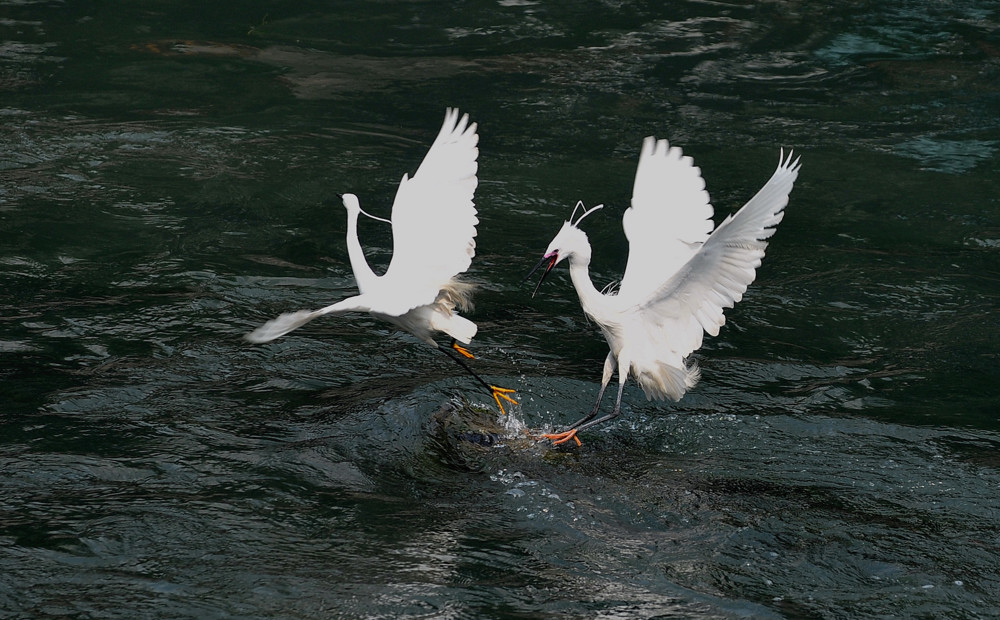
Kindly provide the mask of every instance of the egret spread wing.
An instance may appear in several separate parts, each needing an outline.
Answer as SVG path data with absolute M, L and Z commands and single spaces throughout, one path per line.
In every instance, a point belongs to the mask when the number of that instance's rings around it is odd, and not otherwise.
M 455 276 L 467 270 L 475 253 L 475 239 L 478 220 L 473 198 L 478 183 L 477 174 L 478 139 L 476 123 L 469 123 L 468 114 L 460 116 L 457 109 L 449 108 L 440 132 L 413 177 L 404 176 L 397 191 L 392 210 L 393 256 L 383 279 L 391 284 L 394 294 L 379 311 L 399 315 L 412 308 L 433 302 L 441 289 Z
M 699 168 L 693 165 L 692 157 L 683 156 L 681 148 L 670 146 L 667 140 L 657 140 L 651 136 L 644 140 L 635 177 L 631 206 L 623 215 L 623 227 L 630 244 L 629 255 L 619 294 L 624 297 L 643 298 L 661 285 L 682 266 L 708 237 L 713 228 L 713 209 Z
M 364 301 L 365 297 L 361 295 L 348 298 L 315 311 L 301 310 L 283 314 L 265 323 L 243 338 L 253 343 L 262 343 L 271 341 L 299 328 L 315 318 L 328 314 L 338 315 L 353 311 L 366 311 L 370 309 Z
M 767 239 L 773 235 L 776 225 L 782 220 L 789 195 L 799 170 L 799 159 L 792 161 L 792 153 L 785 159 L 783 151 L 777 169 L 761 190 L 736 213 L 727 217 L 701 247 L 673 276 L 654 291 L 645 302 L 634 308 L 652 339 L 663 339 L 676 359 L 682 359 L 701 346 L 704 331 L 715 337 L 726 320 L 722 311 L 740 301 L 748 286 L 754 279 L 767 245 Z

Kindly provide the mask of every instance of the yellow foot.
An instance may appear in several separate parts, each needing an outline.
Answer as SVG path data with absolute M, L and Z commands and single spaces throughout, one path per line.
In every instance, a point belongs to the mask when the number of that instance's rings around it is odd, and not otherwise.
M 492 394 L 502 414 L 506 414 L 501 399 L 513 404 L 520 404 L 508 395 L 517 391 L 513 389 L 502 388 L 491 385 Z
M 451 346 L 457 352 L 469 359 L 475 359 L 474 355 L 468 350 L 463 347 L 456 342 L 453 342 Z
M 567 442 L 571 439 L 576 442 L 577 446 L 582 446 L 582 442 L 577 436 L 577 430 L 573 429 L 565 432 L 557 433 L 543 434 L 542 437 L 553 441 L 553 444 L 558 445 Z

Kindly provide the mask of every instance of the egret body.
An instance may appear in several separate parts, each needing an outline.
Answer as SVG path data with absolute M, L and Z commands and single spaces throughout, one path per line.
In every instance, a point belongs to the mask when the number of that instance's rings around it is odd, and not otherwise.
M 597 402 L 591 412 L 561 432 L 544 435 L 556 443 L 578 440 L 577 432 L 619 416 L 624 387 L 630 374 L 648 398 L 678 400 L 699 381 L 700 371 L 687 357 L 701 346 L 705 332 L 715 337 L 725 322 L 724 310 L 740 301 L 760 265 L 770 237 L 781 220 L 801 164 L 782 151 L 776 171 L 758 193 L 737 212 L 727 217 L 713 232 L 713 209 L 698 167 L 677 147 L 671 147 L 667 141 L 647 137 L 643 144 L 635 178 L 631 205 L 623 217 L 623 227 L 631 248 L 619 290 L 607 294 L 597 290 L 588 275 L 592 251 L 586 234 L 578 227 L 582 219 L 604 205 L 583 212 L 579 218 L 565 222 L 534 269 L 547 265 L 535 292 L 555 265 L 568 259 L 570 276 L 585 315 L 599 327 L 609 346 Z M 616 369 L 620 382 L 612 413 L 597 418 L 606 389 Z
M 393 255 L 385 274 L 377 275 L 368 264 L 359 241 L 357 223 L 361 213 L 378 220 L 363 211 L 356 195 L 344 193 L 341 197 L 347 212 L 347 247 L 359 294 L 317 310 L 286 313 L 268 322 L 244 337 L 251 342 L 264 343 L 286 334 L 319 316 L 363 312 L 390 323 L 449 355 L 489 391 L 503 412 L 502 400 L 517 404 L 509 395 L 513 390 L 492 386 L 479 377 L 455 352 L 466 358 L 474 357 L 459 343 L 468 344 L 477 332 L 477 325 L 457 312 L 471 308 L 472 285 L 457 278 L 468 269 L 475 254 L 477 213 L 473 200 L 478 181 L 478 139 L 476 123 L 469 123 L 469 117 L 449 107 L 440 131 L 414 175 L 404 175 L 397 190 L 389 221 L 393 236 Z M 451 347 L 442 347 L 433 338 L 438 331 L 452 337 Z

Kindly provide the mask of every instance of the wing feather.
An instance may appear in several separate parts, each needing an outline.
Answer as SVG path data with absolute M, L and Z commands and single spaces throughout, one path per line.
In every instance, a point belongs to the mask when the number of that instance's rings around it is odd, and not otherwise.
M 704 332 L 716 336 L 725 322 L 724 310 L 739 302 L 756 275 L 756 268 L 760 266 L 769 239 L 782 219 L 789 195 L 800 168 L 799 159 L 792 160 L 791 152 L 786 159 L 782 151 L 777 169 L 759 192 L 736 213 L 726 218 L 693 255 L 674 275 L 652 292 L 644 302 L 635 307 L 634 311 L 642 315 L 641 323 L 647 326 L 649 340 L 657 342 L 656 346 L 669 348 L 669 357 L 682 360 L 701 346 Z
M 394 300 L 385 300 L 384 312 L 399 314 L 418 306 L 432 303 L 452 278 L 468 269 L 475 254 L 475 239 L 478 220 L 473 198 L 478 184 L 478 145 L 477 123 L 470 123 L 468 114 L 460 115 L 457 109 L 449 108 L 439 133 L 413 177 L 403 175 L 392 208 L 393 256 L 383 278 L 394 290 Z
M 714 226 L 712 219 L 713 209 L 700 170 L 689 156 L 684 156 L 680 148 L 670 146 L 667 140 L 657 140 L 651 136 L 644 139 L 636 172 L 631 203 L 623 217 L 623 227 L 629 242 L 629 255 L 619 294 L 624 297 L 643 298 L 661 285 L 688 260 L 700 244 L 706 241 Z

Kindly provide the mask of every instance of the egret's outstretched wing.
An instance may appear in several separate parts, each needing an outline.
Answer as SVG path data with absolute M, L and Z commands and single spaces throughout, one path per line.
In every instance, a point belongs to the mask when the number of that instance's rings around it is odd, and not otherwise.
M 345 299 L 320 309 L 312 311 L 302 310 L 283 314 L 267 322 L 243 337 L 248 341 L 254 343 L 261 343 L 268 342 L 297 329 L 315 318 L 328 314 L 339 315 L 354 311 L 367 311 L 371 308 L 363 294 Z
M 399 315 L 412 308 L 433 302 L 441 289 L 453 277 L 467 270 L 475 253 L 477 213 L 473 200 L 478 181 L 477 176 L 478 137 L 476 123 L 469 123 L 468 114 L 460 116 L 457 109 L 449 108 L 440 132 L 413 177 L 403 176 L 392 208 L 393 256 L 383 279 L 392 285 L 394 291 L 393 300 L 385 300 L 386 307 L 378 310 Z
M 714 226 L 712 219 L 713 211 L 699 168 L 693 165 L 692 157 L 683 156 L 681 148 L 670 146 L 667 140 L 657 140 L 651 136 L 644 139 L 635 178 L 631 206 L 623 215 L 623 227 L 630 244 L 628 261 L 619 292 L 620 296 L 641 299 L 659 287 L 684 264 L 708 237 Z
M 740 301 L 748 286 L 754 279 L 767 245 L 767 239 L 773 235 L 776 225 L 782 220 L 788 197 L 799 170 L 799 159 L 792 160 L 792 152 L 785 159 L 783 150 L 778 167 L 764 187 L 736 213 L 726 218 L 693 256 L 668 280 L 651 294 L 646 301 L 635 308 L 653 339 L 659 334 L 668 335 L 663 340 L 675 356 L 675 360 L 682 359 L 701 346 L 704 331 L 715 337 L 726 320 L 722 311 Z

